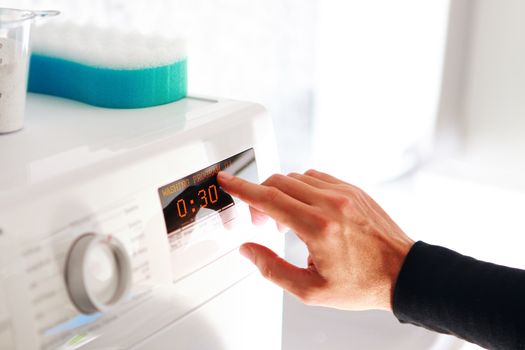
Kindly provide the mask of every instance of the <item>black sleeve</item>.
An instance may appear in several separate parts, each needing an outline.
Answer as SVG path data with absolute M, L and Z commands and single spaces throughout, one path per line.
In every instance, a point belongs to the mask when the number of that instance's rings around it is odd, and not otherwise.
M 490 349 L 525 349 L 525 271 L 484 262 L 462 255 L 442 247 L 430 245 L 423 242 L 417 242 L 408 253 L 397 280 L 393 301 L 393 312 L 401 323 L 411 323 L 431 330 L 455 335 L 468 341 Z

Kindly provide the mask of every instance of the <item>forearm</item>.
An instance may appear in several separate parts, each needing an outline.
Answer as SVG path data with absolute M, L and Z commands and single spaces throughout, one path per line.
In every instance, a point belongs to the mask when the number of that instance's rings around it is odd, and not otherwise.
M 525 349 L 525 271 L 501 266 L 476 260 L 441 247 L 429 245 L 418 241 L 412 248 L 406 258 L 397 281 L 394 293 L 393 312 L 400 321 L 417 325 L 436 331 L 452 334 L 469 341 L 491 349 Z

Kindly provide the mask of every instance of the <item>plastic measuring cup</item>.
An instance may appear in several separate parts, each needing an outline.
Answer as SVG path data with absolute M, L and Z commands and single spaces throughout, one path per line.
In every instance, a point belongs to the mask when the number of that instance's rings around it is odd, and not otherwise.
M 23 128 L 24 122 L 25 107 L 27 84 L 28 66 L 30 55 L 30 33 L 33 22 L 38 18 L 58 15 L 59 11 L 36 11 L 0 8 L 0 133 L 6 133 L 16 131 Z

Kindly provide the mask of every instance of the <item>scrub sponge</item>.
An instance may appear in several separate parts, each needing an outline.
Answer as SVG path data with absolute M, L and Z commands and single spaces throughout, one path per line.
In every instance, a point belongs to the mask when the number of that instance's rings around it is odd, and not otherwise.
M 33 38 L 33 53 L 31 59 L 28 90 L 32 92 L 54 95 L 76 100 L 100 107 L 117 108 L 139 108 L 164 104 L 178 100 L 186 96 L 187 86 L 187 64 L 185 44 L 182 39 L 168 39 L 134 33 L 124 33 L 113 30 L 65 23 L 57 24 L 48 23 L 40 27 Z

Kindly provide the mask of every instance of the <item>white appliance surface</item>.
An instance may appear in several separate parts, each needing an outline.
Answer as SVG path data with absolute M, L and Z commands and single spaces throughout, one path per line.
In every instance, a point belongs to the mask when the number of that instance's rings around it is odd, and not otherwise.
M 245 102 L 190 97 L 174 103 L 146 109 L 120 110 L 104 109 L 54 97 L 29 94 L 28 98 L 26 128 L 19 132 L 0 136 L 0 330 L 0 349 L 278 349 L 281 345 L 282 292 L 259 276 L 251 264 L 238 254 L 237 249 L 242 242 L 253 241 L 265 244 L 281 254 L 283 250 L 283 237 L 271 226 L 256 228 L 251 224 L 247 206 L 221 191 L 214 176 L 220 168 L 256 182 L 279 170 L 271 120 L 261 106 Z

